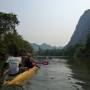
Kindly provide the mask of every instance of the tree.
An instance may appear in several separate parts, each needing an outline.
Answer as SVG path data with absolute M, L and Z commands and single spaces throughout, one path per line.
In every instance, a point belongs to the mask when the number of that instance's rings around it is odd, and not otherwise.
M 8 53 L 17 52 L 15 51 L 20 52 L 18 51 L 23 50 L 27 51 L 32 52 L 32 48 L 29 42 L 24 40 L 21 35 L 18 34 L 16 28 L 16 27 L 19 23 L 18 19 L 16 15 L 12 13 L 6 13 L 0 12 L 0 52 L 2 53 L 3 52 Z
M 10 32 L 12 32 L 17 29 L 14 29 L 17 27 L 15 26 L 19 24 L 19 22 L 16 15 L 12 13 L 6 13 L 0 12 L 0 36 L 3 34 Z
M 6 44 L 5 41 L 5 37 L 8 33 L 12 33 L 16 31 L 15 27 L 16 29 L 16 25 L 20 24 L 19 23 L 19 22 L 16 15 L 12 13 L 6 13 L 0 12 L 0 52 L 6 52 L 6 46 L 8 42 Z M 9 41 L 9 40 L 8 39 L 8 41 Z

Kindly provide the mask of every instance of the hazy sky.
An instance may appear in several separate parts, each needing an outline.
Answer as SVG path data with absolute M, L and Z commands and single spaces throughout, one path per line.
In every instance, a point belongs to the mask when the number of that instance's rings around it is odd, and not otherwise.
M 27 40 L 32 43 L 36 43 L 40 44 L 45 42 L 46 43 L 53 45 L 55 45 L 59 46 L 59 45 L 63 46 L 69 42 L 71 36 L 75 29 L 77 23 L 80 17 L 83 13 L 86 10 L 90 8 L 90 0 L 0 0 L 0 11 L 3 12 L 12 12 L 16 14 L 17 15 L 20 22 L 20 24 L 17 29 L 18 29 L 18 32 L 22 35 L 25 40 Z

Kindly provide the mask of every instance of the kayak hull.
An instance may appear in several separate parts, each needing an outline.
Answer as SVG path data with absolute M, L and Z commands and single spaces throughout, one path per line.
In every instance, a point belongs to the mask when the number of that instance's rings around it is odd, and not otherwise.
M 3 84 L 6 85 L 16 85 L 20 86 L 24 84 L 28 79 L 30 79 L 34 76 L 38 69 L 39 68 L 35 66 L 31 69 L 27 70 L 22 73 L 21 73 L 11 80 L 5 80 Z

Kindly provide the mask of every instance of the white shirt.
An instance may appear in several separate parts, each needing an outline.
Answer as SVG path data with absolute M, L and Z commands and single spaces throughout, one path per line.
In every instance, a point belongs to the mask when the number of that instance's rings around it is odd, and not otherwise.
M 9 63 L 9 74 L 14 74 L 18 73 L 19 69 L 19 65 L 21 62 L 21 57 L 16 57 L 10 56 L 7 60 L 6 62 Z

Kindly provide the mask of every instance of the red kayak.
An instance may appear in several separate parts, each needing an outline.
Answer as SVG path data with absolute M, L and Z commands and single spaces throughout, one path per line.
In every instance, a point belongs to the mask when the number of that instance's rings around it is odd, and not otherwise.
M 42 64 L 44 65 L 48 65 L 49 64 L 48 61 L 43 61 Z

